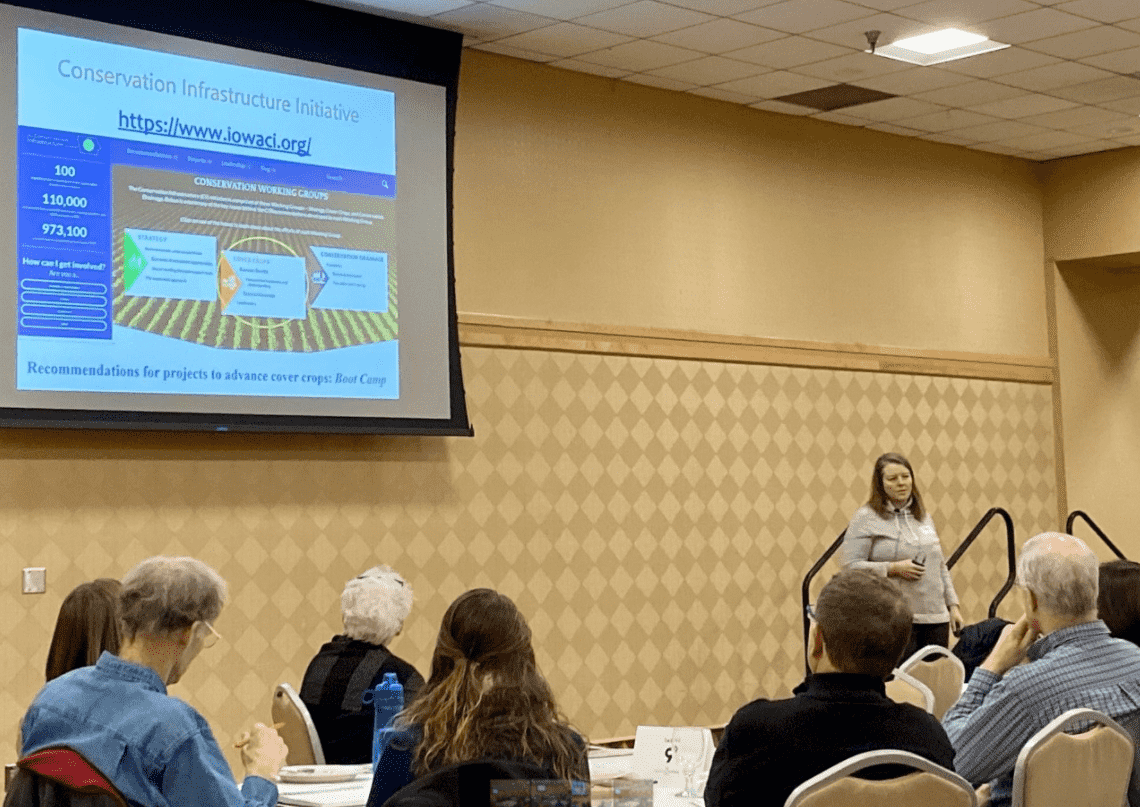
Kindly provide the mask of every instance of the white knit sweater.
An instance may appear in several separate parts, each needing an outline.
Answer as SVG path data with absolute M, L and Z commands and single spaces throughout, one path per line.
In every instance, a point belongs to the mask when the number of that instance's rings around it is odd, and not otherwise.
M 883 519 L 869 505 L 863 505 L 854 515 L 847 529 L 842 547 L 842 563 L 847 568 L 867 569 L 885 577 L 891 562 L 919 557 L 925 558 L 925 571 L 919 579 L 914 581 L 896 578 L 914 612 L 914 623 L 935 624 L 949 621 L 949 607 L 959 603 L 945 560 L 941 544 L 929 514 L 921 522 L 914 518 L 908 507 L 893 511 L 889 518 Z

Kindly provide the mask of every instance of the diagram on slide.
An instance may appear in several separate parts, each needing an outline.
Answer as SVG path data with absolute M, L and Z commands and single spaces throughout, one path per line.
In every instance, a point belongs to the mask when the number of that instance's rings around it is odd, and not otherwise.
M 401 396 L 401 360 L 420 328 L 400 328 L 398 301 L 400 259 L 397 224 L 419 221 L 400 194 L 396 155 L 396 93 L 390 89 L 333 81 L 21 27 L 17 36 L 17 301 L 16 384 L 17 390 L 340 400 L 399 401 Z M 419 274 L 404 276 L 403 299 L 418 314 L 423 297 Z M 417 251 L 403 253 L 405 270 L 419 268 Z M 316 109 L 342 111 L 334 117 L 310 114 Z
M 395 208 L 391 199 L 337 191 L 306 192 L 302 189 L 268 183 L 220 182 L 204 175 L 116 165 L 113 186 L 111 295 L 115 325 L 220 349 L 310 353 L 398 339 L 397 273 L 395 263 Z

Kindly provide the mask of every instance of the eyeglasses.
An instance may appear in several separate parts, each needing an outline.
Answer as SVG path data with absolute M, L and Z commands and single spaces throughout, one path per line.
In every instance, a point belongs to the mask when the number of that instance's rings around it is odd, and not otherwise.
M 203 621 L 202 622 L 208 629 L 211 632 L 203 638 L 202 643 L 203 648 L 209 648 L 215 645 L 222 637 L 209 622 Z

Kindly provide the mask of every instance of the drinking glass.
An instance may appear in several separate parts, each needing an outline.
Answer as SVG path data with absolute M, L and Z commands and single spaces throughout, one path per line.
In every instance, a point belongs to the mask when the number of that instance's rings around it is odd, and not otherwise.
M 703 795 L 694 787 L 694 776 L 701 768 L 711 749 L 711 735 L 709 731 L 703 728 L 695 727 L 676 728 L 673 736 L 681 771 L 685 777 L 685 785 L 683 790 L 675 795 L 679 797 L 689 799 L 699 799 Z

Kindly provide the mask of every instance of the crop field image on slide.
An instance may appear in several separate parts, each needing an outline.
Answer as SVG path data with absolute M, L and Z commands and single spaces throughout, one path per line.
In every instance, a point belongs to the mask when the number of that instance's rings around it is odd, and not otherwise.
M 209 185 L 194 174 L 120 165 L 113 167 L 112 234 L 113 321 L 117 325 L 219 349 L 310 353 L 398 339 L 395 199 L 332 190 L 307 192 L 308 198 Z

